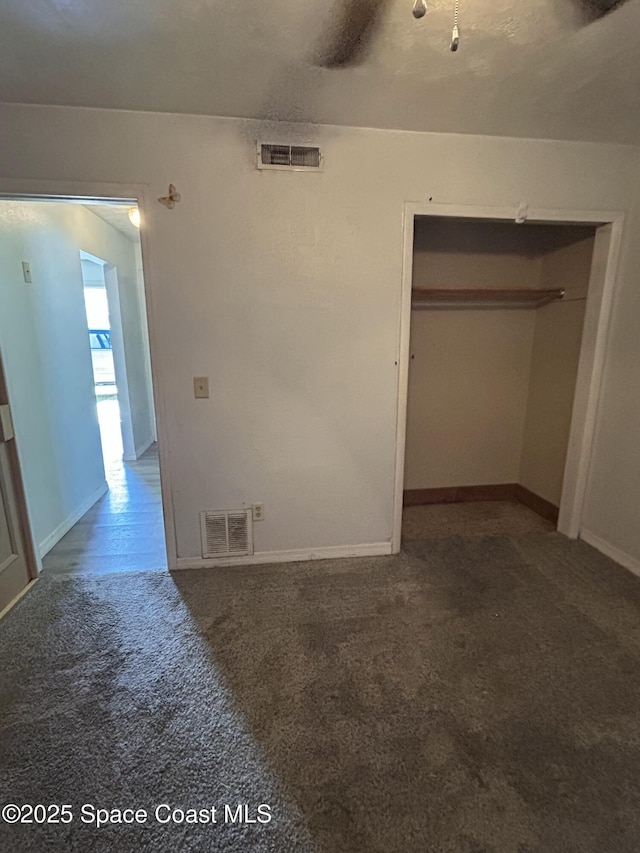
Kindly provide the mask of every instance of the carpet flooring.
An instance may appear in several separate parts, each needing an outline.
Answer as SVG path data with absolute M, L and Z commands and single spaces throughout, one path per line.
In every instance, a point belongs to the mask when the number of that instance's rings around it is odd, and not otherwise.
M 554 525 L 522 504 L 514 501 L 484 501 L 486 502 L 448 503 L 405 507 L 403 511 L 403 541 L 420 540 L 458 536 L 473 538 L 495 535 L 519 536 L 535 532 L 552 531 L 556 529 Z
M 0 848 L 9 851 L 216 851 L 296 853 L 638 853 L 640 839 L 640 580 L 587 546 L 551 532 L 534 531 L 516 537 L 503 535 L 408 540 L 400 556 L 175 573 L 150 572 L 44 577 L 0 624 L 0 798 L 3 803 L 72 804 L 72 824 L 2 826 Z M 82 804 L 104 808 L 143 808 L 150 815 L 144 824 L 95 826 L 81 821 Z M 217 823 L 158 822 L 153 813 L 158 804 L 184 810 L 218 808 Z M 246 818 L 256 820 L 258 804 L 270 806 L 270 823 L 237 822 L 236 804 L 247 804 Z

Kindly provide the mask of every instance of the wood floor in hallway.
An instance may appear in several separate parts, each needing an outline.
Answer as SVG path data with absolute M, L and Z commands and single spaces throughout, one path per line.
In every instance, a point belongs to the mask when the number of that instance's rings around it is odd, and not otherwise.
M 125 462 L 120 459 L 112 461 L 105 468 L 110 491 L 95 504 L 43 559 L 43 570 L 48 574 L 60 573 L 95 574 L 142 569 L 166 569 L 167 565 L 163 522 L 157 445 L 154 445 L 136 462 Z

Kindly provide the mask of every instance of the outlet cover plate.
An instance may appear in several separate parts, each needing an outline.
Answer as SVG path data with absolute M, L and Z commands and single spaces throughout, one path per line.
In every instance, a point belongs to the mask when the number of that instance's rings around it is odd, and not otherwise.
M 263 521 L 265 516 L 264 504 L 260 503 L 255 503 L 251 505 L 252 513 L 252 517 L 254 522 Z

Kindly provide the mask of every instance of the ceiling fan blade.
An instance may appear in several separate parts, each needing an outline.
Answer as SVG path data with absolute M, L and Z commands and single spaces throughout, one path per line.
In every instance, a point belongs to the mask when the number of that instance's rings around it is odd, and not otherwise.
M 339 68 L 357 64 L 364 56 L 373 36 L 378 28 L 385 9 L 389 4 L 389 0 L 342 0 L 342 5 L 337 14 L 337 20 L 330 33 L 326 46 L 321 49 L 316 59 L 318 65 L 329 68 Z
M 574 0 L 574 2 L 579 8 L 584 24 L 592 23 L 604 17 L 624 4 L 628 0 Z

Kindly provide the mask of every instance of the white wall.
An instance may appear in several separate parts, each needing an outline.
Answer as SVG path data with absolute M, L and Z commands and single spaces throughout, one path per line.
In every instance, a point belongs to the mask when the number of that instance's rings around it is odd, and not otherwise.
M 413 310 L 411 325 L 411 352 L 414 357 L 410 364 L 405 467 L 405 490 L 457 486 L 514 483 L 518 481 L 535 317 L 533 310 L 456 309 L 450 310 Z
M 539 286 L 542 259 L 540 253 L 541 242 L 552 237 L 545 227 L 535 225 L 517 226 L 513 223 L 479 222 L 419 218 L 414 225 L 413 287 L 445 289 L 454 288 L 533 288 Z
M 575 388 L 594 241 L 590 238 L 557 250 L 543 257 L 540 286 L 544 288 L 565 288 L 565 298 L 560 302 L 551 303 L 537 310 L 519 481 L 523 486 L 557 506 L 560 504 Z
M 322 127 L 270 126 L 250 121 L 9 105 L 1 108 L 0 167 L 5 175 L 30 179 L 148 184 L 151 203 L 146 211 L 156 368 L 166 414 L 167 472 L 171 477 L 179 555 L 199 556 L 198 510 L 263 501 L 267 517 L 254 531 L 257 552 L 390 541 L 392 518 L 404 201 L 415 201 L 516 207 L 522 199 L 537 207 L 626 210 L 630 212 L 605 378 L 604 409 L 597 438 L 587 516 L 615 545 L 639 556 L 640 461 L 636 452 L 640 419 L 638 335 L 631 318 L 640 311 L 640 292 L 635 286 L 640 246 L 629 237 L 640 224 L 639 151 L 625 147 Z M 318 175 L 255 170 L 255 139 L 312 141 L 323 146 L 325 170 Z M 155 202 L 172 181 L 183 196 L 173 212 Z M 211 399 L 193 400 L 192 377 L 211 376 Z M 618 510 L 615 514 L 605 505 L 615 487 Z M 622 410 L 618 398 L 634 397 Z
M 3 351 L 35 540 L 43 552 L 49 549 L 106 487 L 96 412 L 93 377 L 84 298 L 80 249 L 118 265 L 123 322 L 129 330 L 126 373 L 139 383 L 136 426 L 140 442 L 150 438 L 151 428 L 138 304 L 134 245 L 126 237 L 82 206 L 41 202 L 0 201 L 0 343 Z M 21 260 L 31 262 L 33 284 L 25 284 L 22 278 Z
M 55 206 L 44 203 L 19 205 L 0 200 L 0 336 L 19 452 L 25 481 L 25 490 L 37 546 L 43 554 L 66 532 L 68 520 L 106 489 L 95 400 L 92 367 L 85 309 L 80 259 L 77 246 L 70 239 Z M 32 284 L 23 281 L 21 264 L 23 260 L 31 263 Z
M 152 441 L 157 441 L 157 435 L 155 415 L 155 405 L 153 389 L 148 322 L 146 306 L 145 288 L 143 264 L 140 242 L 138 240 L 134 245 L 136 264 L 136 280 L 141 333 L 141 343 L 144 360 L 144 369 L 148 411 L 150 419 L 151 437 Z

